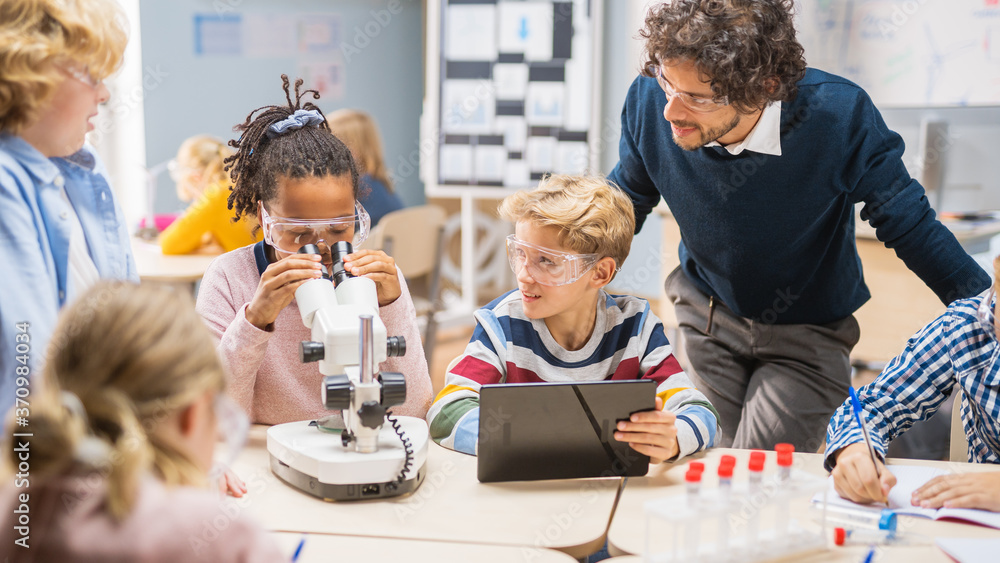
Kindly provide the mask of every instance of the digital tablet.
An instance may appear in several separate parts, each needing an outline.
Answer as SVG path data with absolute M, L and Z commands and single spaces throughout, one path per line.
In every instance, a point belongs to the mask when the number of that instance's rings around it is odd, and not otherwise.
M 480 482 L 489 482 L 646 475 L 650 458 L 635 451 L 626 443 L 616 441 L 613 436 L 618 421 L 627 420 L 632 413 L 655 409 L 655 382 L 651 380 L 624 380 L 569 383 L 534 383 L 485 385 L 481 388 L 478 448 L 478 478 Z

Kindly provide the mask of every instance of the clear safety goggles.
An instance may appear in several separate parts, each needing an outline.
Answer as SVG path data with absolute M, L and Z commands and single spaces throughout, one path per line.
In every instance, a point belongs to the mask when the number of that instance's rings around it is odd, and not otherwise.
M 321 253 L 326 253 L 334 243 L 344 241 L 352 243 L 353 247 L 357 248 L 366 240 L 370 230 L 370 216 L 359 202 L 355 202 L 355 215 L 345 217 L 326 219 L 298 219 L 270 216 L 264 206 L 260 203 L 265 242 L 278 251 L 288 254 L 296 254 L 303 245 L 314 244 L 318 246 Z
M 576 254 L 559 251 L 531 244 L 517 239 L 515 235 L 509 235 L 506 239 L 507 256 L 512 270 L 518 276 L 525 267 L 528 273 L 537 283 L 548 286 L 557 286 L 569 284 L 578 280 L 600 260 L 600 254 Z
M 224 393 L 220 393 L 215 397 L 214 408 L 217 424 L 217 442 L 213 457 L 213 467 L 210 473 L 210 478 L 216 478 L 222 475 L 235 461 L 245 444 L 249 432 L 250 422 L 243 409 Z

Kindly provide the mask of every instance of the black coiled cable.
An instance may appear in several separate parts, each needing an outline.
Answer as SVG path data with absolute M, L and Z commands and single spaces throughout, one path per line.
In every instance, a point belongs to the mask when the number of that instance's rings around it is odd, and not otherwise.
M 397 478 L 393 481 L 386 484 L 386 489 L 395 490 L 405 479 L 406 474 L 410 469 L 413 462 L 413 452 L 411 440 L 407 438 L 402 429 L 400 422 L 391 413 L 387 413 L 386 418 L 403 444 L 405 456 L 402 468 Z

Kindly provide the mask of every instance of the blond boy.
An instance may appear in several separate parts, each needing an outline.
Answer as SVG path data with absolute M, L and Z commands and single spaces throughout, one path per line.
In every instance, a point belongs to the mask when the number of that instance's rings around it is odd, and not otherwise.
M 470 454 L 477 453 L 480 386 L 484 384 L 649 379 L 657 382 L 656 410 L 634 414 L 629 422 L 620 422 L 615 437 L 656 462 L 677 459 L 714 445 L 718 415 L 703 394 L 696 390 L 675 359 L 660 322 L 645 300 L 632 296 L 611 296 L 602 289 L 613 279 L 628 254 L 634 230 L 634 214 L 629 197 L 600 178 L 557 175 L 542 180 L 538 188 L 509 195 L 500 206 L 500 217 L 515 223 L 515 234 L 507 237 L 507 254 L 519 286 L 476 312 L 477 327 L 463 355 L 446 376 L 446 384 L 427 414 L 432 438 L 441 445 Z

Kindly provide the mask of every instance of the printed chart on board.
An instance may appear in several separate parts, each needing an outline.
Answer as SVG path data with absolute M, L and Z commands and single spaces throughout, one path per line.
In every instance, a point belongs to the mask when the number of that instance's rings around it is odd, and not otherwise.
M 1000 0 L 797 0 L 797 28 L 809 65 L 848 78 L 866 89 L 879 107 L 902 107 L 1000 105 Z
M 433 184 L 441 186 L 512 189 L 530 187 L 546 173 L 581 173 L 592 169 L 591 128 L 598 103 L 595 82 L 599 70 L 598 39 L 594 26 L 594 13 L 600 13 L 601 3 L 593 0 L 552 1 L 548 0 L 440 0 L 440 37 L 439 72 L 429 78 L 438 85 L 436 178 L 430 178 L 429 193 L 434 191 Z

